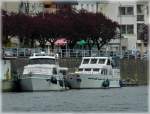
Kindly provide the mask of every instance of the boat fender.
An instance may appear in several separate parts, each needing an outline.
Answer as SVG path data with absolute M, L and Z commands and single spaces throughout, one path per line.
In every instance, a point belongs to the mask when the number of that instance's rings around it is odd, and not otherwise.
M 61 80 L 59 80 L 59 84 L 62 88 L 63 86 L 63 81 Z
M 103 81 L 102 86 L 103 87 L 109 87 L 110 82 L 109 81 L 108 79 L 107 79 Z
M 51 77 L 51 81 L 53 84 L 57 84 L 57 79 L 55 77 Z
M 67 87 L 71 88 L 71 87 L 70 83 L 66 80 L 64 80 L 65 87 Z

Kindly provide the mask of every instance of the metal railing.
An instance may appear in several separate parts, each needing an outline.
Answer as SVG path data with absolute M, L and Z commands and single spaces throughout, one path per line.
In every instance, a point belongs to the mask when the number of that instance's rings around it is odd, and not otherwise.
M 58 48 L 60 49 L 52 49 L 54 50 L 50 49 L 49 52 L 50 54 L 51 52 L 59 54 L 59 57 L 63 58 L 64 57 L 77 57 L 75 58 L 81 57 L 96 56 L 118 56 L 120 58 L 130 58 L 131 55 L 127 54 L 126 54 L 123 52 L 119 53 L 121 52 L 115 51 L 105 51 L 91 50 L 75 49 L 62 49 Z M 32 55 L 34 53 L 39 53 L 43 51 L 47 53 L 48 53 L 48 49 L 46 47 L 45 49 L 39 48 L 2 48 L 2 57 L 5 58 L 9 58 L 24 57 L 28 57 Z

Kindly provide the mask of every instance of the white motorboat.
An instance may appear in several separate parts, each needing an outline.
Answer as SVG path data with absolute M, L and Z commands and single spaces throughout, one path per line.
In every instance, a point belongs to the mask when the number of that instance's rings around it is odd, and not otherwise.
M 21 77 L 21 86 L 23 91 L 39 91 L 56 90 L 65 90 L 68 88 L 65 85 L 64 81 L 64 77 L 66 74 L 68 69 L 66 68 L 60 67 L 58 63 L 58 56 L 57 58 L 56 54 L 49 54 L 42 52 L 40 53 L 34 53 L 33 56 L 29 57 L 28 65 L 24 66 L 23 75 Z
M 112 88 L 121 87 L 120 84 L 120 75 L 119 62 L 117 62 L 117 59 L 114 59 L 114 60 L 110 57 L 83 57 L 80 65 L 78 71 L 77 71 L 74 73 L 68 75 L 67 77 L 67 81 L 69 84 L 71 88 L 81 88 L 79 89 L 86 88 Z

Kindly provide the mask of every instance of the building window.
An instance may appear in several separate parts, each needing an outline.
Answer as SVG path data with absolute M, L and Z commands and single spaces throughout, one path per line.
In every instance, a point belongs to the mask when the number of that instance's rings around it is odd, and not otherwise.
M 141 37 L 141 33 L 143 32 L 144 27 L 144 23 L 138 23 L 137 26 L 137 39 L 140 40 L 141 40 L 140 35 Z
M 121 34 L 134 34 L 134 26 L 132 25 L 121 25 Z
M 119 7 L 119 14 L 122 15 L 133 15 L 134 14 L 133 11 L 133 7 Z
M 125 7 L 119 7 L 120 16 L 121 15 L 125 15 L 126 14 L 125 11 Z
M 127 10 L 126 13 L 128 15 L 133 15 L 133 7 L 127 7 L 126 10 Z
M 133 29 L 134 31 L 133 26 L 134 25 L 127 25 L 127 34 L 133 34 L 134 33 Z
M 137 21 L 144 21 L 144 15 L 137 15 Z
M 121 34 L 126 34 L 126 25 L 121 25 L 121 29 L 120 27 L 121 31 Z
M 142 4 L 138 4 L 137 7 L 137 14 L 144 14 L 144 5 Z

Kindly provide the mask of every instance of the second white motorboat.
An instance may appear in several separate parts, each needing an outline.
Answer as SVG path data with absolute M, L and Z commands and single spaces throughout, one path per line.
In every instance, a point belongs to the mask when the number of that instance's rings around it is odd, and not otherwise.
M 112 88 L 121 87 L 120 84 L 120 70 L 118 62 L 116 60 L 112 60 L 112 58 L 110 57 L 83 57 L 81 63 L 77 72 L 70 74 L 67 77 L 67 81 L 69 84 L 71 88 L 77 88 L 81 89 L 88 88 Z

